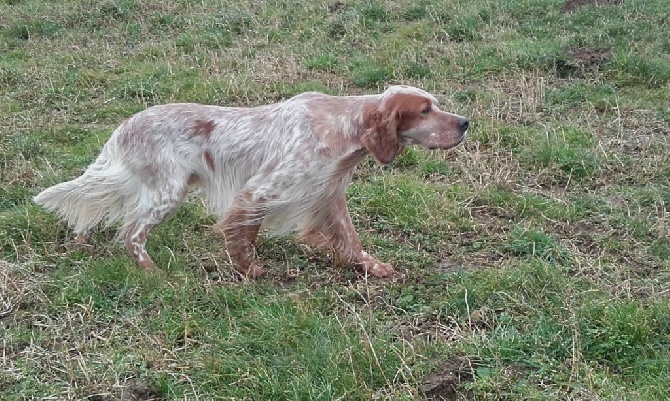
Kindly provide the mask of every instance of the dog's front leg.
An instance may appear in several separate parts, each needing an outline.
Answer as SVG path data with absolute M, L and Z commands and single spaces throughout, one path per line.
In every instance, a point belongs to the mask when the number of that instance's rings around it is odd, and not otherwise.
M 225 218 L 212 227 L 214 232 L 223 236 L 229 254 L 238 271 L 244 276 L 252 278 L 256 278 L 262 275 L 264 271 L 256 262 L 254 245 L 256 241 L 263 217 L 259 207 L 251 201 L 251 197 L 246 194 L 241 194 L 237 199 L 229 210 Z
M 381 278 L 393 276 L 394 272 L 392 265 L 380 261 L 364 251 L 359 237 L 353 225 L 346 203 L 346 199 L 343 194 L 337 201 L 330 205 L 325 217 L 315 221 L 311 227 L 301 234 L 300 238 L 311 245 L 323 247 L 330 247 L 341 261 L 345 263 L 353 264 L 359 272 Z

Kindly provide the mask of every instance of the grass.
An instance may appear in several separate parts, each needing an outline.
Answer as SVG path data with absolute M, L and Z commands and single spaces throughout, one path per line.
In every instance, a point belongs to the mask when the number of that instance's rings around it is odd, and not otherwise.
M 0 2 L 0 184 L 0 389 L 4 400 L 39 399 L 601 399 L 662 400 L 670 398 L 670 226 L 670 142 L 668 9 L 664 0 L 597 2 L 567 11 L 563 1 L 472 2 L 412 1 L 275 2 L 110 0 L 49 2 L 10 0 Z M 313 89 L 334 94 L 375 93 L 395 82 L 419 86 L 437 94 L 444 109 L 472 117 L 470 135 L 460 147 L 444 153 L 409 148 L 391 166 L 379 168 L 370 160 L 360 165 L 349 191 L 349 206 L 366 250 L 394 264 L 403 277 L 395 282 L 365 279 L 332 263 L 330 255 L 295 242 L 292 237 L 263 237 L 256 252 L 269 274 L 256 282 L 240 282 L 209 226 L 214 223 L 195 196 L 148 240 L 162 274 L 139 271 L 107 228 L 95 231 L 91 253 L 69 249 L 70 231 L 53 215 L 32 204 L 31 197 L 45 187 L 79 175 L 121 121 L 150 105 L 169 102 L 196 102 L 242 106 L 261 105 Z M 597 60 L 574 56 L 598 54 Z

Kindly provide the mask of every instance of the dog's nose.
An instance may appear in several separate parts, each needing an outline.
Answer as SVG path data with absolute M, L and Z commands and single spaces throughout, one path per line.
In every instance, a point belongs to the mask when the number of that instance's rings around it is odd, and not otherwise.
M 458 126 L 461 131 L 461 132 L 465 132 L 468 129 L 469 125 L 469 120 L 466 118 L 460 118 L 458 122 Z

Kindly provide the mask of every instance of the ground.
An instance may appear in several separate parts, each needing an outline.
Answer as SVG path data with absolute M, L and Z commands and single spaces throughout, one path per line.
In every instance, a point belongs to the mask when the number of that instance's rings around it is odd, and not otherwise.
M 175 399 L 604 399 L 664 400 L 670 398 L 670 238 L 668 205 L 670 201 L 670 48 L 666 0 L 586 1 L 309 1 L 277 2 L 120 0 L 44 2 L 35 0 L 0 0 L 0 153 L 0 394 L 6 399 L 170 400 Z M 410 148 L 386 168 L 367 159 L 358 169 L 347 195 L 353 219 L 367 251 L 395 265 L 400 275 L 392 281 L 367 278 L 333 262 L 330 254 L 284 237 L 263 235 L 256 252 L 268 275 L 256 281 L 242 280 L 231 266 L 224 247 L 209 229 L 215 222 L 194 192 L 173 219 L 154 230 L 147 246 L 160 272 L 138 270 L 114 237 L 114 228 L 99 227 L 86 250 L 71 246 L 72 232 L 54 215 L 31 203 L 32 196 L 50 185 L 76 177 L 91 162 L 116 126 L 134 113 L 154 104 L 182 101 L 249 107 L 278 101 L 310 89 L 341 95 L 376 93 L 393 84 L 411 84 L 435 93 L 444 109 L 469 117 L 472 123 L 466 142 L 447 152 Z

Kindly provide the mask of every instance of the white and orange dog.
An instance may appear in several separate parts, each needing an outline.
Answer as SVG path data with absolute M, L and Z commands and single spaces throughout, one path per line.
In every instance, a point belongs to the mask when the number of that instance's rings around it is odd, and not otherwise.
M 103 220 L 110 224 L 121 221 L 119 235 L 134 260 L 143 268 L 150 269 L 156 266 L 144 248 L 150 230 L 173 214 L 181 204 L 190 186 L 200 186 L 203 190 L 208 207 L 220 220 L 213 228 L 225 238 L 229 254 L 239 271 L 246 276 L 257 277 L 264 272 L 255 261 L 254 246 L 260 227 L 267 227 L 276 232 L 298 231 L 300 239 L 312 245 L 331 247 L 343 262 L 354 265 L 359 271 L 378 277 L 386 277 L 394 273 L 391 265 L 381 262 L 364 251 L 348 212 L 345 193 L 355 167 L 369 152 L 380 164 L 390 163 L 407 145 L 416 144 L 431 149 L 448 149 L 460 143 L 468 130 L 468 119 L 441 111 L 434 96 L 420 89 L 407 86 L 392 86 L 381 94 L 358 96 L 333 96 L 313 92 L 301 94 L 280 103 L 251 108 L 222 107 L 193 104 L 170 104 L 151 107 L 129 118 L 115 130 L 97 158 L 79 178 L 47 188 L 33 199 L 48 210 L 57 211 L 74 229 L 77 244 L 86 242 L 92 228 Z

